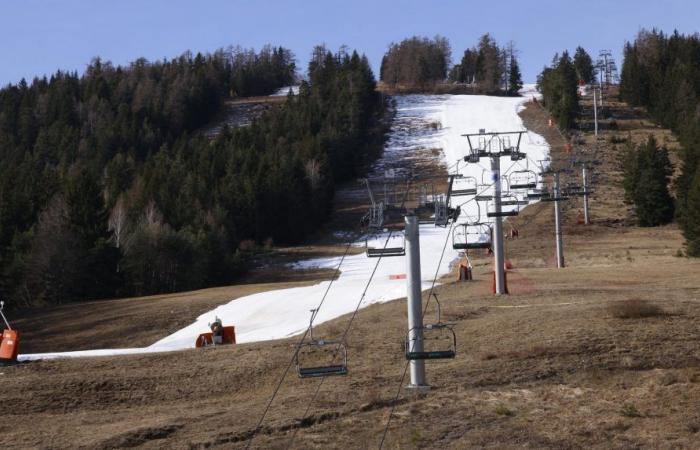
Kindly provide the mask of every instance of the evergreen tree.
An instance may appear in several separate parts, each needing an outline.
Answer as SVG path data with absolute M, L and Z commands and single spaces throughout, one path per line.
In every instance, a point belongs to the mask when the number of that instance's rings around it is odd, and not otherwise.
M 538 78 L 538 88 L 543 96 L 543 102 L 557 122 L 558 126 L 563 129 L 570 129 L 574 124 L 579 111 L 577 79 L 575 69 L 567 51 L 564 51 L 560 57 L 555 56 L 551 67 L 545 67 Z
M 521 74 L 517 60 L 514 56 L 511 56 L 510 61 L 509 88 L 509 95 L 518 95 L 518 93 L 523 86 Z
M 477 46 L 478 52 L 476 60 L 475 73 L 475 77 L 476 81 L 485 92 L 490 93 L 495 93 L 500 89 L 502 76 L 502 67 L 500 55 L 500 50 L 496 42 L 491 35 L 487 33 L 481 37 Z
M 697 195 L 694 204 L 691 200 L 691 191 L 695 185 L 700 158 L 700 42 L 699 35 L 683 35 L 677 32 L 667 35 L 657 29 L 640 31 L 632 42 L 625 44 L 624 61 L 621 72 L 620 92 L 623 99 L 631 104 L 645 107 L 658 122 L 673 129 L 677 134 L 682 147 L 679 152 L 681 159 L 681 173 L 675 182 L 675 191 L 677 199 L 677 218 L 687 240 L 689 254 L 698 255 L 693 239 L 697 236 Z
M 576 48 L 573 63 L 574 64 L 578 80 L 582 80 L 585 84 L 591 84 L 594 80 L 595 72 L 592 60 L 589 54 L 580 46 Z
M 636 172 L 636 180 L 633 197 L 639 225 L 644 227 L 657 226 L 668 223 L 674 218 L 674 204 L 669 192 L 668 185 L 672 171 L 672 167 L 668 157 L 668 151 L 664 148 L 659 148 L 654 138 L 650 136 L 647 142 L 637 147 L 637 161 L 634 168 Z

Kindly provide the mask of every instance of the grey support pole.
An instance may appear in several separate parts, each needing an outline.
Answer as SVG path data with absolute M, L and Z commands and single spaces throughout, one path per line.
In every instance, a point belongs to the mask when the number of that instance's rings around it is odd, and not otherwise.
M 597 138 L 598 134 L 598 126 L 597 109 L 596 88 L 594 84 L 593 85 L 593 101 L 594 111 L 595 135 Z
M 583 198 L 584 202 L 584 222 L 587 226 L 590 224 L 589 211 L 589 196 L 588 192 L 587 173 L 585 164 L 582 169 L 582 177 L 584 194 Z
M 502 224 L 502 217 L 499 215 L 501 211 L 501 190 L 500 167 L 500 155 L 491 156 L 492 180 L 494 184 L 494 195 L 493 199 L 495 212 L 497 213 L 495 220 L 493 234 L 494 267 L 495 275 L 496 295 L 502 295 L 506 293 L 505 288 L 504 261 L 504 250 Z
M 561 198 L 560 189 L 559 172 L 555 173 L 555 190 L 554 194 L 555 198 L 555 225 L 556 245 L 557 267 L 562 268 L 564 267 L 563 244 L 562 238 L 561 221 L 560 198 Z
M 418 218 L 413 214 L 406 214 L 405 219 L 407 290 L 408 330 L 408 342 L 412 351 L 420 352 L 424 350 L 423 341 L 423 325 L 421 293 L 421 279 L 419 233 Z M 410 365 L 410 383 L 407 388 L 428 388 L 425 378 L 425 364 L 423 360 L 411 360 Z

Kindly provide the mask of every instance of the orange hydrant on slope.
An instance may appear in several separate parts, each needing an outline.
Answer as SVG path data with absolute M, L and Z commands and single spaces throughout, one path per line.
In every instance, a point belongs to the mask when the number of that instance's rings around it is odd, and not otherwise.
M 458 281 L 468 281 L 473 280 L 472 272 L 472 268 L 471 264 L 467 261 L 462 261 L 459 265 L 459 272 Z
M 3 312 L 2 311 L 4 307 L 4 302 L 0 300 L 0 314 L 7 327 L 2 334 L 2 340 L 0 344 L 0 363 L 11 363 L 16 362 L 19 348 L 19 332 L 12 329 Z

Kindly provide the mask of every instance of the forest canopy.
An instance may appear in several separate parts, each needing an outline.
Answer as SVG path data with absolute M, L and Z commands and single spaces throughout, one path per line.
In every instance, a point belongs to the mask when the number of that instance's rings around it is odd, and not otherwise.
M 283 106 L 269 111 L 247 128 L 225 129 L 211 141 L 199 129 L 213 118 L 227 97 L 266 95 L 295 81 L 295 60 L 290 50 L 268 46 L 257 52 L 235 48 L 208 54 L 184 54 L 176 59 L 151 62 L 141 58 L 122 68 L 96 58 L 83 74 L 57 72 L 52 76 L 5 87 L 0 92 L 0 255 L 0 296 L 19 306 L 72 300 L 182 290 L 231 282 L 242 270 L 250 249 L 265 242 L 295 243 L 301 240 L 328 216 L 334 183 L 354 175 L 366 162 L 381 151 L 383 106 L 367 59 L 359 54 L 316 48 L 298 96 L 289 96 Z

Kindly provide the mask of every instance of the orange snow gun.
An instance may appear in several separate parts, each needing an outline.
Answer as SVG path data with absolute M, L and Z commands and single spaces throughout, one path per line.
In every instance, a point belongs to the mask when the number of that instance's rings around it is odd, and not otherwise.
M 220 344 L 216 343 L 214 337 L 213 332 L 209 332 L 200 334 L 197 339 L 195 345 L 196 348 L 199 348 L 217 345 L 232 345 L 236 343 L 235 334 L 235 326 L 224 326 L 223 329 L 221 342 Z
M 2 334 L 2 340 L 0 343 L 0 363 L 12 363 L 16 362 L 19 348 L 19 332 L 12 329 L 3 312 L 2 311 L 4 307 L 4 302 L 0 300 L 0 315 L 5 323 L 7 329 L 4 330 Z

